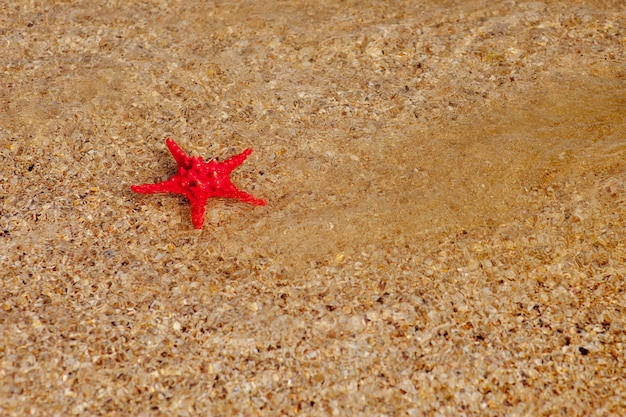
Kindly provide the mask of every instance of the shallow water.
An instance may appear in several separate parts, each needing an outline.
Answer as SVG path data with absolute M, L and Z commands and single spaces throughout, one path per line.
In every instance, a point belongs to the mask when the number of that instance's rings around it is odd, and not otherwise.
M 620 163 L 626 146 L 625 127 L 626 84 L 622 81 L 610 81 L 589 77 L 576 79 L 554 80 L 521 100 L 476 111 L 454 121 L 431 126 L 385 126 L 364 140 L 350 142 L 343 147 L 351 156 L 322 175 L 311 176 L 299 188 L 300 194 L 328 200 L 329 204 L 323 207 L 306 206 L 282 219 L 274 218 L 275 228 L 282 231 L 279 238 L 269 245 L 279 252 L 304 259 L 326 262 L 342 255 L 357 253 L 368 245 L 381 246 L 406 242 L 436 242 L 442 235 L 471 230 L 478 227 L 492 227 L 522 215 L 528 208 L 523 204 L 532 193 L 551 193 L 562 181 L 579 181 L 586 173 L 600 173 Z
M 626 24 L 623 1 L 394 1 L 392 7 L 380 1 L 180 2 L 28 2 L 3 7 L 0 104 L 0 329 L 2 336 L 0 415 L 142 414 L 203 415 L 625 415 L 624 352 L 625 341 L 626 179 L 624 28 Z M 167 179 L 177 168 L 164 143 L 169 135 L 192 155 L 227 158 L 250 146 L 255 152 L 232 173 L 235 184 L 270 204 L 261 208 L 223 199 L 209 201 L 203 230 L 192 228 L 189 203 L 178 195 L 134 195 L 128 186 Z

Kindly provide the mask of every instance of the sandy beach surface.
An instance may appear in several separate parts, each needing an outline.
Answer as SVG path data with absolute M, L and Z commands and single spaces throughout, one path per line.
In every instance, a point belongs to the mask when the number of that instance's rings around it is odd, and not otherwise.
M 0 3 L 0 415 L 9 416 L 626 416 L 626 5 L 621 1 L 192 1 L 67 1 L 12 1 Z M 188 200 L 178 195 L 133 194 L 129 185 L 163 181 L 176 173 L 176 164 L 164 144 L 171 136 L 190 154 L 222 160 L 253 147 L 254 152 L 231 176 L 241 189 L 269 202 L 262 208 L 223 198 L 208 201 L 203 229 L 193 229 Z

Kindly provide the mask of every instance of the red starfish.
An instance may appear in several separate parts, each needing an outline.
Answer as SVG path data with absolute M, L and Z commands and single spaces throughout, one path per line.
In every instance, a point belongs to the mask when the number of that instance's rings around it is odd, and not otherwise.
M 266 201 L 258 199 L 247 193 L 237 189 L 230 179 L 230 174 L 237 166 L 241 165 L 252 152 L 251 148 L 222 162 L 218 162 L 212 159 L 208 162 L 204 162 L 201 156 L 192 157 L 186 154 L 171 138 L 166 138 L 166 144 L 178 165 L 178 172 L 168 180 L 155 184 L 132 185 L 131 189 L 136 192 L 144 194 L 161 193 L 174 193 L 181 194 L 187 197 L 191 204 L 193 226 L 198 230 L 202 227 L 204 220 L 205 205 L 208 199 L 214 197 L 221 197 L 234 198 L 244 202 L 256 205 L 266 205 Z

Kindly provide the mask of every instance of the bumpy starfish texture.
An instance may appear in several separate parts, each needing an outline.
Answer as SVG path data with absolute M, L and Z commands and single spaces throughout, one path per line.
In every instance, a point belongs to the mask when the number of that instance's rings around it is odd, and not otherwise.
M 248 149 L 222 162 L 218 162 L 212 159 L 208 162 L 204 162 L 201 156 L 190 157 L 170 138 L 166 138 L 166 144 L 178 165 L 178 172 L 172 177 L 165 181 L 154 184 L 132 185 L 131 189 L 136 192 L 144 194 L 161 193 L 174 193 L 184 195 L 190 201 L 193 226 L 197 229 L 201 229 L 204 222 L 205 205 L 208 199 L 214 197 L 220 197 L 233 198 L 254 205 L 266 205 L 266 201 L 255 198 L 251 195 L 236 188 L 229 177 L 233 170 L 244 162 L 248 155 L 252 154 L 252 149 Z

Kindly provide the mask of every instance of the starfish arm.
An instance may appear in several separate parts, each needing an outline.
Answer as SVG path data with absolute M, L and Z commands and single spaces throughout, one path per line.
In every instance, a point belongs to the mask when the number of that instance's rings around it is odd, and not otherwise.
M 176 162 L 179 167 L 184 167 L 188 170 L 191 165 L 191 159 L 176 143 L 172 138 L 166 138 L 166 144 Z
M 241 153 L 227 159 L 223 162 L 219 164 L 220 168 L 224 168 L 225 172 L 230 173 L 235 168 L 243 163 L 246 159 L 253 151 L 252 149 L 248 148 Z
M 132 185 L 131 188 L 132 191 L 143 194 L 164 193 L 175 193 L 182 194 L 186 195 L 185 190 L 181 188 L 178 182 L 178 180 L 175 176 L 167 180 L 159 183 L 152 184 Z
M 195 199 L 190 200 L 191 206 L 191 210 L 192 222 L 195 229 L 201 229 L 203 225 L 204 221 L 205 208 L 206 202 L 206 198 Z
M 255 205 L 263 206 L 268 203 L 264 200 L 255 198 L 254 196 L 245 192 L 236 189 L 232 191 L 224 195 L 226 196 L 224 197 L 237 199 L 243 202 Z

